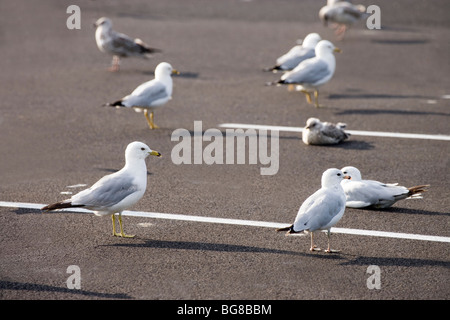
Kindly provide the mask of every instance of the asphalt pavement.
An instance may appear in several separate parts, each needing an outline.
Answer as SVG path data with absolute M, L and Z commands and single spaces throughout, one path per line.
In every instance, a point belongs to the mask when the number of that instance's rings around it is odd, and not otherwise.
M 307 146 L 301 142 L 301 133 L 279 132 L 279 167 L 275 175 L 260 175 L 265 163 L 245 164 L 174 164 L 171 153 L 178 142 L 170 140 L 175 130 L 184 129 L 193 134 L 195 121 L 201 121 L 203 131 L 220 128 L 221 123 L 235 123 L 303 127 L 307 119 L 313 116 L 329 122 L 346 122 L 348 130 L 450 135 L 450 29 L 448 1 L 354 1 L 365 5 L 376 4 L 381 8 L 381 30 L 368 30 L 363 20 L 350 29 L 343 41 L 337 41 L 332 29 L 324 27 L 317 16 L 325 1 L 267 0 L 240 1 L 200 0 L 143 1 L 77 1 L 81 11 L 81 30 L 66 27 L 68 1 L 1 1 L 0 6 L 1 85 L 0 90 L 0 201 L 48 204 L 65 198 L 98 180 L 123 166 L 125 146 L 132 141 L 143 141 L 163 156 L 147 160 L 148 188 L 142 200 L 129 210 L 292 224 L 302 202 L 320 187 L 321 173 L 331 167 L 357 166 L 366 178 L 408 186 L 430 184 L 422 199 L 402 201 L 385 210 L 348 209 L 336 227 L 450 237 L 449 226 L 449 141 L 355 135 L 339 146 Z M 331 244 L 341 253 L 309 252 L 309 237 L 287 237 L 267 227 L 124 216 L 124 232 L 137 235 L 131 240 L 111 236 L 111 219 L 83 213 L 44 212 L 16 207 L 0 207 L 0 296 L 1 300 L 64 299 L 225 300 L 299 300 L 320 299 L 403 300 L 449 299 L 449 243 L 334 233 Z M 261 70 L 274 64 L 275 59 L 310 32 L 317 32 L 344 51 L 336 56 L 336 71 L 332 80 L 320 89 L 321 109 L 307 104 L 302 93 L 267 84 L 282 76 Z M 154 114 L 158 130 L 149 130 L 143 114 L 123 109 L 105 108 L 102 104 L 118 100 L 152 77 L 155 66 L 165 60 L 181 73 L 174 77 L 173 99 Z M 119 73 L 108 72 L 111 58 L 97 50 L 92 23 L 103 15 L 112 19 L 114 28 L 164 50 L 148 60 L 123 59 Z M 68 267 L 78 266 L 82 287 L 70 289 Z M 326 248 L 326 234 L 316 236 L 319 245 Z M 379 281 L 379 289 L 369 285 Z M 202 151 L 210 142 L 203 141 Z

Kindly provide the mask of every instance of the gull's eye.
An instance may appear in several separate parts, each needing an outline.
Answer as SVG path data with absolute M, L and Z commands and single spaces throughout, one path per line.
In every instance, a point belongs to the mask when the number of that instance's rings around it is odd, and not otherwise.
M 142 147 L 141 150 L 144 151 L 146 149 Z
M 337 176 L 341 176 L 341 173 L 338 173 Z

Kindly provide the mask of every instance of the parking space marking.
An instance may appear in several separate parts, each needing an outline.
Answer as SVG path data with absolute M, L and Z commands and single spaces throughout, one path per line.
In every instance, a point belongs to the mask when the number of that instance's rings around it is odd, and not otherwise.
M 435 140 L 450 141 L 450 136 L 448 135 L 421 134 L 409 133 L 385 132 L 372 131 L 350 130 L 344 130 L 348 133 L 352 135 L 382 137 L 401 138 L 418 139 Z M 288 132 L 302 132 L 304 128 L 298 127 L 283 126 L 263 125 L 248 124 L 230 123 L 223 123 L 218 126 L 222 128 L 243 129 L 268 130 L 274 130 Z
M 200 216 L 151 212 L 135 211 L 124 211 L 121 215 L 128 216 L 141 217 L 159 219 L 164 219 L 185 221 L 209 223 L 225 224 L 246 226 L 259 227 L 264 227 L 274 229 L 288 226 L 290 223 L 283 223 L 260 221 L 237 219 L 220 218 Z M 331 230 L 332 233 L 348 234 L 355 235 L 393 238 L 402 239 L 417 240 L 450 243 L 450 237 L 414 234 L 394 232 L 390 232 L 370 230 L 343 228 L 337 228 L 333 227 Z M 45 206 L 45 204 L 0 201 L 0 207 L 31 209 L 39 210 L 41 208 Z M 69 212 L 92 213 L 92 211 L 80 208 L 74 208 L 68 209 L 55 210 L 55 212 Z

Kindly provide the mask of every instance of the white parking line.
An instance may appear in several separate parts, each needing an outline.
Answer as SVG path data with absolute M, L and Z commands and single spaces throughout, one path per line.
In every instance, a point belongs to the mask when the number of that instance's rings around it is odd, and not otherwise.
M 441 135 L 421 134 L 407 133 L 385 132 L 370 131 L 350 130 L 344 130 L 351 135 L 384 137 L 401 138 L 418 139 L 437 140 L 450 141 L 450 135 Z M 246 124 L 232 123 L 225 123 L 223 124 L 219 124 L 219 127 L 225 128 L 242 129 L 270 130 L 273 130 L 289 132 L 302 132 L 304 128 L 298 127 L 281 126 L 263 125 Z
M 235 219 L 219 218 L 200 216 L 187 215 L 163 213 L 136 211 L 125 211 L 121 214 L 124 216 L 132 216 L 159 219 L 163 219 L 211 223 L 238 225 L 256 227 L 264 227 L 274 229 L 288 226 L 290 223 L 283 223 Z M 450 237 L 414 234 L 368 230 L 344 228 L 337 228 L 333 227 L 331 230 L 332 233 L 336 233 L 366 236 L 382 237 L 402 239 L 442 242 L 450 243 Z M 45 204 L 26 203 L 18 202 L 10 202 L 0 201 L 0 207 L 32 209 L 39 209 L 45 206 Z M 92 211 L 80 208 L 74 208 L 70 209 L 54 210 L 58 212 L 68 211 L 71 212 L 92 213 Z

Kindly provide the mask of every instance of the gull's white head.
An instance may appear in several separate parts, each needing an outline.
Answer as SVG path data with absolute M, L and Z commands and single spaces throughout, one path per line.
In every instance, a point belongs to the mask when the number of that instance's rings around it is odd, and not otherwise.
M 330 168 L 332 169 L 328 169 L 323 173 L 322 178 L 321 185 L 322 183 L 322 188 L 326 188 L 333 187 L 341 184 L 339 183 L 344 179 L 349 179 L 346 175 L 345 176 L 341 170 L 334 168 Z
M 347 166 L 341 169 L 341 171 L 347 176 L 348 176 L 350 180 L 361 181 L 362 179 L 360 171 L 355 167 L 351 166 Z
M 327 40 L 322 40 L 316 45 L 315 50 L 316 56 L 320 57 L 323 56 L 331 54 L 334 52 L 341 52 L 341 50 L 333 45 L 334 44 Z
M 112 27 L 112 21 L 108 18 L 104 17 L 100 17 L 94 24 L 94 26 L 97 28 L 101 27 L 107 29 L 111 29 Z
M 141 142 L 136 141 L 131 143 L 127 146 L 125 153 L 126 161 L 133 160 L 139 160 L 144 159 L 148 156 L 151 155 L 159 157 L 162 155 L 160 153 L 151 149 L 145 144 Z
M 161 62 L 163 63 L 158 64 L 156 68 L 155 69 L 155 77 L 156 79 L 160 79 L 166 77 L 171 76 L 171 74 L 179 74 L 179 72 L 173 68 L 170 64 L 166 62 Z
M 318 43 L 318 42 L 322 40 L 319 34 L 315 33 L 309 33 L 304 39 L 302 45 L 302 47 L 307 48 L 315 48 L 315 47 Z
M 322 122 L 317 118 L 312 118 L 314 117 L 310 118 L 309 118 L 306 123 L 305 129 L 308 129 L 312 131 L 319 130 L 322 126 Z

